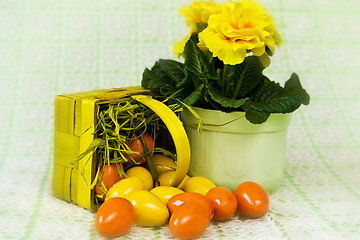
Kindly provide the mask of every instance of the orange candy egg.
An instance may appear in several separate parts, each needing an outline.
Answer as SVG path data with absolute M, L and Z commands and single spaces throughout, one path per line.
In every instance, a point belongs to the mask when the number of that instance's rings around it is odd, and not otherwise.
M 202 235 L 206 229 L 210 221 L 207 208 L 197 202 L 191 201 L 184 203 L 175 210 L 172 215 L 169 222 L 169 228 L 171 232 L 176 238 L 181 239 L 193 239 L 198 237 Z
M 119 198 L 115 197 L 117 198 L 112 198 L 103 203 L 100 207 L 96 215 L 95 220 L 95 227 L 100 236 L 111 238 L 120 236 L 126 234 L 130 230 L 133 225 L 135 221 L 135 211 L 133 205 L 127 200 L 123 198 Z
M 232 191 L 227 188 L 218 186 L 214 188 L 210 189 L 205 196 L 210 202 L 213 205 L 214 209 L 214 215 L 213 219 L 215 220 L 219 220 L 221 221 L 229 219 L 234 216 L 237 210 L 237 200 L 235 196 L 232 192 Z
M 110 164 L 106 164 L 102 165 L 100 169 L 99 178 L 95 188 L 96 195 L 102 196 L 104 197 L 98 198 L 103 201 L 107 192 L 114 184 L 118 182 L 125 177 L 122 172 L 118 170 L 118 166 L 115 162 Z M 123 167 L 121 163 L 120 162 L 119 166 L 122 170 L 123 172 Z
M 137 137 L 129 142 L 128 145 L 131 151 L 135 152 L 129 155 L 128 154 L 124 154 L 125 158 L 129 159 L 127 160 L 129 161 L 124 164 L 126 165 L 132 162 L 132 160 L 137 160 L 143 156 L 146 148 L 143 145 L 141 137 Z M 154 139 L 147 133 L 146 132 L 143 136 L 145 143 L 146 144 L 149 151 L 152 152 L 154 149 Z M 145 159 L 143 159 L 138 163 L 142 165 L 146 163 L 148 161 Z
M 254 182 L 248 181 L 249 182 L 244 182 L 238 185 L 234 192 L 237 199 L 238 205 L 238 211 L 242 216 L 250 218 L 257 218 L 265 215 L 269 207 L 269 198 L 266 192 L 261 185 Z
M 194 201 L 200 204 L 206 208 L 208 212 L 208 216 L 210 220 L 213 218 L 214 212 L 214 208 L 212 205 L 204 195 L 198 193 L 190 192 L 184 192 L 186 193 L 182 193 L 175 195 L 168 200 L 167 205 L 168 208 L 171 215 L 179 206 L 180 206 L 186 202 Z

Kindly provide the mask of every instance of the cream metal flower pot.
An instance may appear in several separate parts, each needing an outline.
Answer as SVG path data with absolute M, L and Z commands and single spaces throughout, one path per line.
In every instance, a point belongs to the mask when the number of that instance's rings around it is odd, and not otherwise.
M 182 120 L 189 138 L 191 150 L 191 158 L 189 172 L 189 176 L 204 176 L 210 179 L 218 186 L 224 186 L 234 190 L 238 184 L 244 181 L 253 181 L 259 183 L 268 191 L 272 190 L 280 181 L 282 176 L 284 163 L 286 143 L 287 129 L 290 122 L 290 114 L 272 114 L 266 122 L 262 124 L 253 124 L 246 120 L 244 112 L 225 113 L 220 111 L 197 108 L 192 109 L 203 119 L 202 131 L 197 131 L 199 121 L 190 111 L 185 109 L 181 114 L 181 120 Z

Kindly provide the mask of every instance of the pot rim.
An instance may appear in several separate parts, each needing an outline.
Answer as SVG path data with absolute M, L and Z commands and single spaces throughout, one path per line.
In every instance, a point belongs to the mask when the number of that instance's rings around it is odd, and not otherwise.
M 245 117 L 245 112 L 241 111 L 230 112 L 230 113 L 223 112 L 219 110 L 207 109 L 196 107 L 191 107 L 191 109 L 199 115 L 200 119 L 196 118 L 192 112 L 186 108 L 180 113 L 180 117 L 185 127 L 188 127 L 198 129 L 201 124 L 201 130 L 206 131 L 224 132 L 231 133 L 245 133 L 249 134 L 254 133 L 261 133 L 274 132 L 286 130 L 290 123 L 291 118 L 291 114 L 271 114 L 267 121 L 261 124 L 254 124 L 249 122 Z

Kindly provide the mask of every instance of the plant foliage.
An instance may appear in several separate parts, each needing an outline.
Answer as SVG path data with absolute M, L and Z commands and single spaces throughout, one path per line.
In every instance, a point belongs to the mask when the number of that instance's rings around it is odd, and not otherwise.
M 177 99 L 188 105 L 212 109 L 217 109 L 224 112 L 241 111 L 245 111 L 246 117 L 251 123 L 258 124 L 265 122 L 271 113 L 290 113 L 299 108 L 302 104 L 306 105 L 309 104 L 310 98 L 308 94 L 301 84 L 298 75 L 293 73 L 282 88 L 280 84 L 270 80 L 263 73 L 264 67 L 258 56 L 247 56 L 242 63 L 235 65 L 227 65 L 208 52 L 204 52 L 199 49 L 197 37 L 193 36 L 187 42 L 183 53 L 185 59 L 184 63 L 179 62 L 172 60 L 166 60 L 162 59 L 156 62 L 154 66 L 150 69 L 146 68 L 143 74 L 142 83 L 142 87 L 153 90 L 164 96 Z

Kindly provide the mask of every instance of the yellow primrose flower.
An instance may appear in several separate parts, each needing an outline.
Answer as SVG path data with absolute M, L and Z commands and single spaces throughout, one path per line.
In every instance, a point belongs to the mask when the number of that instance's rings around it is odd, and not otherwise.
M 192 31 L 190 31 L 187 36 L 180 41 L 175 43 L 174 42 L 173 48 L 173 52 L 178 55 L 181 55 L 184 51 L 185 46 L 187 42 L 190 38 L 192 35 Z
M 207 24 L 210 15 L 216 14 L 221 12 L 221 9 L 218 4 L 213 1 L 209 1 L 199 0 L 201 1 L 196 1 L 192 2 L 189 6 L 185 7 L 185 6 L 181 7 L 180 10 L 179 14 L 184 17 L 185 17 L 187 25 L 193 30 L 196 30 L 196 24 L 200 24 L 202 23 Z
M 222 8 L 218 4 L 213 1 L 207 1 L 201 0 L 192 2 L 189 6 L 185 7 L 185 6 L 181 7 L 179 14 L 184 17 L 185 17 L 187 25 L 190 27 L 190 31 L 186 37 L 173 45 L 173 52 L 179 55 L 179 54 L 183 53 L 184 48 L 186 43 L 190 38 L 192 34 L 196 34 L 203 29 L 198 29 L 198 25 L 207 25 L 208 21 L 210 15 L 220 13 L 222 12 Z
M 228 10 L 220 14 L 210 15 L 208 22 L 208 27 L 199 34 L 199 47 L 203 50 L 207 49 L 226 64 L 234 65 L 242 62 L 248 52 L 252 52 L 255 56 L 261 56 L 264 60 L 266 57 L 265 47 L 268 47 L 273 54 L 275 50 L 275 45 L 281 45 L 281 38 L 275 27 L 274 21 L 271 15 L 266 12 L 260 3 L 249 0 L 240 0 L 236 2 L 229 1 L 223 6 Z

